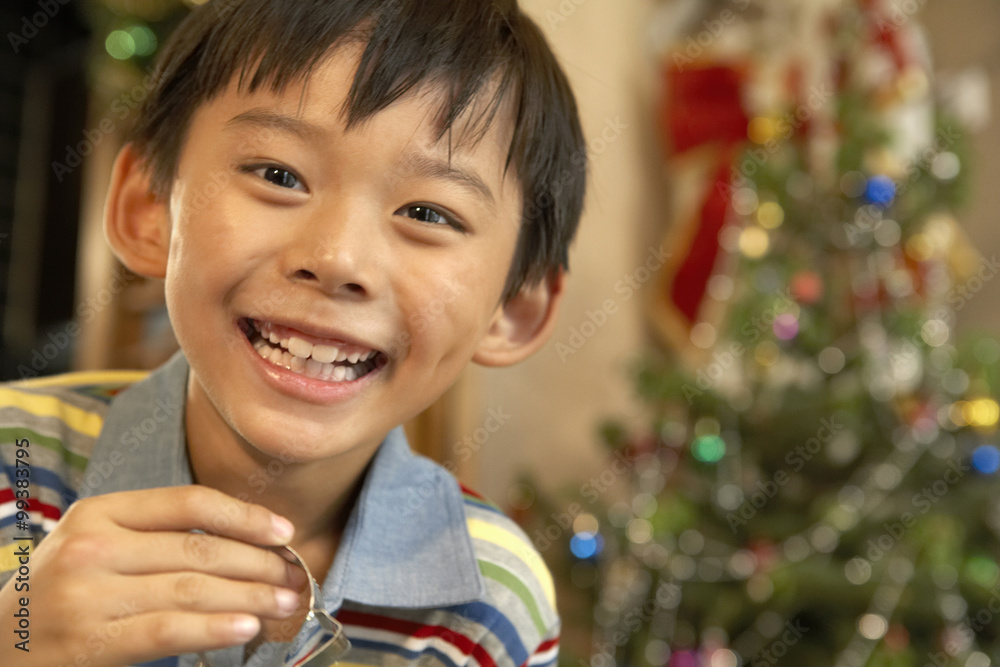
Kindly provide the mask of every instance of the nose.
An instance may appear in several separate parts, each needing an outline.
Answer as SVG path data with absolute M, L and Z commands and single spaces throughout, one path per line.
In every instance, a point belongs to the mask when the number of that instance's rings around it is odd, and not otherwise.
M 291 281 L 311 285 L 330 296 L 364 299 L 373 297 L 378 291 L 380 276 L 385 274 L 379 267 L 377 223 L 370 212 L 359 211 L 331 213 L 327 210 L 310 217 L 297 232 L 294 248 L 288 255 L 285 272 Z

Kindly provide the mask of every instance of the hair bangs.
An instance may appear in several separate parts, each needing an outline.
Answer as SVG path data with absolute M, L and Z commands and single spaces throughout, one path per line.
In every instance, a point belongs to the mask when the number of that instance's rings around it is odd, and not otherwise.
M 232 82 L 248 94 L 266 87 L 277 93 L 294 83 L 307 81 L 311 71 L 335 50 L 350 45 L 364 45 L 345 105 L 340 111 L 347 129 L 362 123 L 405 96 L 426 87 L 441 93 L 434 121 L 438 142 L 448 135 L 450 152 L 467 142 L 480 142 L 499 121 L 511 136 L 503 173 L 513 165 L 524 199 L 519 242 L 503 297 L 512 298 L 522 286 L 539 282 L 551 271 L 568 265 L 568 249 L 582 213 L 588 157 L 574 97 L 567 80 L 539 28 L 518 7 L 514 0 L 216 0 L 196 8 L 176 29 L 161 54 L 154 87 L 141 108 L 131 138 L 150 172 L 153 193 L 167 199 L 194 110 L 223 92 Z M 462 129 L 456 138 L 452 131 L 458 123 Z
M 192 97 L 207 101 L 218 95 L 234 80 L 241 91 L 252 93 L 263 88 L 280 93 L 289 85 L 306 80 L 311 71 L 335 49 L 351 44 L 365 44 L 343 113 L 348 129 L 363 122 L 423 85 L 438 86 L 444 94 L 435 119 L 437 140 L 441 140 L 487 88 L 494 87 L 489 100 L 466 126 L 465 136 L 474 143 L 482 139 L 496 121 L 505 99 L 521 90 L 512 39 L 482 39 L 497 34 L 497 4 L 441 0 L 371 2 L 367 0 L 301 0 L 277 3 L 266 0 L 229 1 L 193 14 L 177 30 L 178 37 L 164 55 L 158 77 L 174 81 L 149 99 L 134 134 L 141 155 L 169 153 L 167 137 L 157 136 L 157 129 L 166 127 L 162 117 L 183 115 L 186 129 L 193 111 Z M 167 195 L 180 156 L 175 152 L 161 163 L 171 171 L 153 168 L 155 191 L 162 196 Z M 508 167 L 514 153 L 513 141 L 507 157 Z M 469 39 L 471 29 L 477 38 Z

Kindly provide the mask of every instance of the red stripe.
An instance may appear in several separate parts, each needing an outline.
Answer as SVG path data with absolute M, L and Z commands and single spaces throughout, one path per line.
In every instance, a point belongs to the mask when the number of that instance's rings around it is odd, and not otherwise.
M 546 652 L 559 643 L 560 639 L 561 638 L 558 637 L 542 643 L 520 667 L 526 667 L 530 662 L 532 658 Z
M 558 637 L 555 638 L 550 640 L 543 643 L 536 649 L 535 654 L 543 653 L 549 650 L 560 642 L 560 638 Z
M 471 489 L 460 483 L 459 486 L 463 493 L 474 497 L 485 502 L 488 502 L 485 497 L 476 492 Z
M 39 512 L 46 518 L 57 520 L 62 516 L 62 509 L 52 505 L 42 503 L 36 498 L 28 498 L 28 512 Z M 0 504 L 10 502 L 14 502 L 16 499 L 13 489 L 7 488 L 5 489 L 0 489 Z
M 485 648 L 463 635 L 450 628 L 438 625 L 426 625 L 385 616 L 354 611 L 341 610 L 336 617 L 345 625 L 352 625 L 378 629 L 383 629 L 417 638 L 437 637 L 453 645 L 466 656 L 471 655 L 482 667 L 495 667 L 495 663 Z

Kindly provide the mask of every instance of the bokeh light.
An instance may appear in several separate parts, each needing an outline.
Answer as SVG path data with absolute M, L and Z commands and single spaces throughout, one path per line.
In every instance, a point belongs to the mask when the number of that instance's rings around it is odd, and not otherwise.
M 112 57 L 118 60 L 126 60 L 136 55 L 136 44 L 134 38 L 130 35 L 128 31 L 119 29 L 111 32 L 106 39 L 105 46 L 107 53 Z
M 896 187 L 894 182 L 889 178 L 885 176 L 875 176 L 867 180 L 864 195 L 865 199 L 869 202 L 880 206 L 887 207 L 892 204 L 896 194 Z
M 603 547 L 603 539 L 600 534 L 585 532 L 575 534 L 571 539 L 570 544 L 570 549 L 574 556 L 580 559 L 586 559 L 595 557 L 600 553 Z
M 977 472 L 984 474 L 995 474 L 1000 468 L 1000 449 L 992 445 L 982 445 L 974 450 L 971 461 L 972 465 Z

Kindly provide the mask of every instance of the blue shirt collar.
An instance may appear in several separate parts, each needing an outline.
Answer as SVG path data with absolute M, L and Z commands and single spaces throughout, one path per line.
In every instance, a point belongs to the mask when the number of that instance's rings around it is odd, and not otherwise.
M 337 610 L 345 599 L 365 605 L 394 608 L 436 608 L 481 600 L 485 590 L 466 525 L 462 493 L 453 477 L 436 463 L 412 453 L 401 426 L 388 433 L 369 466 L 359 497 L 350 515 L 336 558 L 322 587 L 326 609 Z M 168 363 L 114 398 L 82 480 L 80 498 L 119 491 L 191 484 L 193 480 L 185 444 L 184 407 L 189 366 L 183 354 L 177 353 Z

